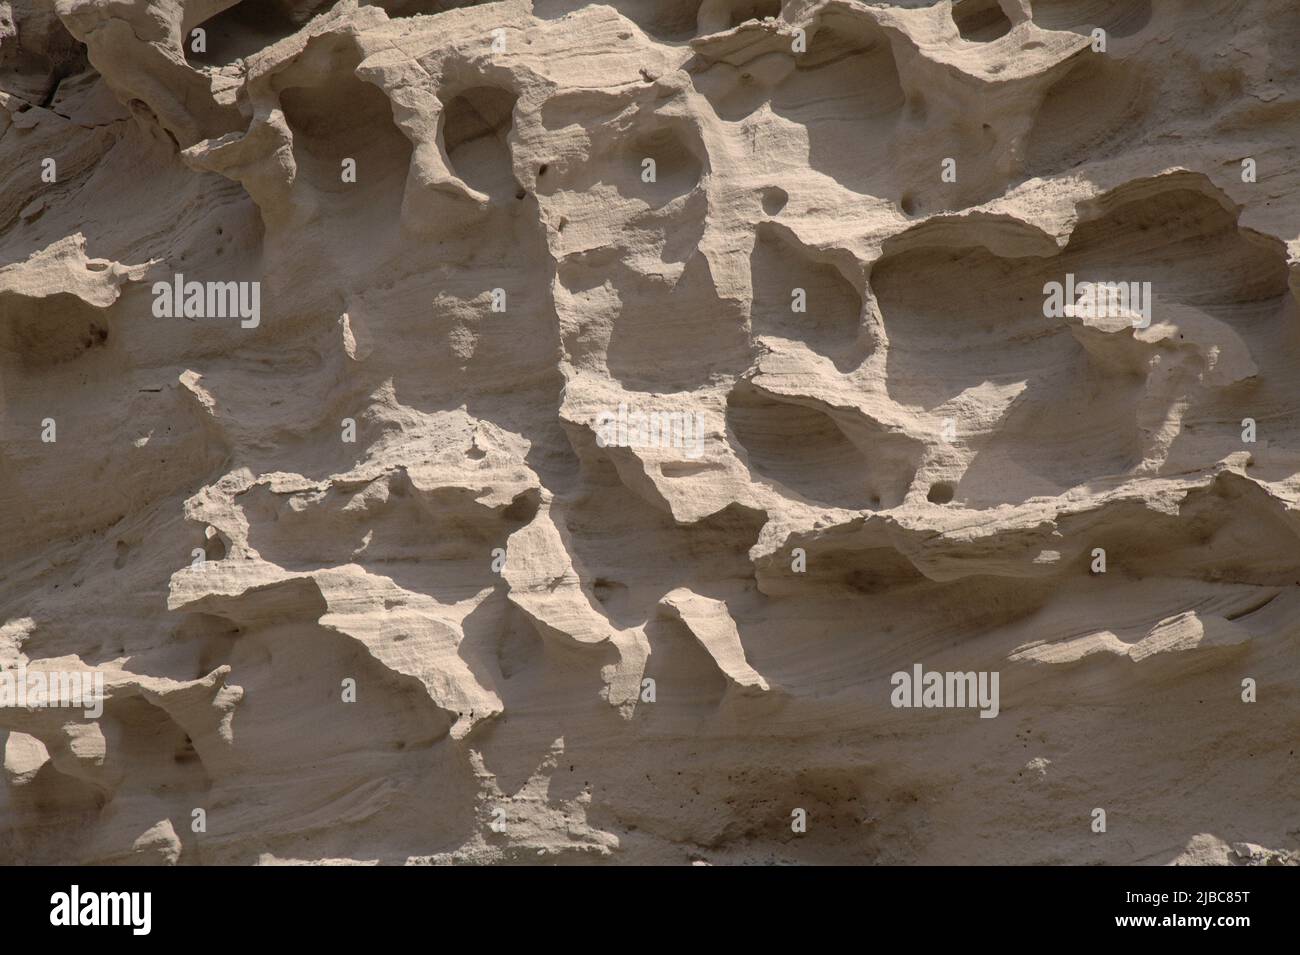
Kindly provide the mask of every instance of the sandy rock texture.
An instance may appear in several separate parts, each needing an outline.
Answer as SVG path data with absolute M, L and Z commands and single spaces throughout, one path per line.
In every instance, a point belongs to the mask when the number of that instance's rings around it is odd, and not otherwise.
M 43 705 L 0 705 L 0 861 L 12 863 L 859 863 L 1288 864 L 1300 859 L 1300 10 L 1293 0 L 610 0 L 387 0 L 4 0 L 0 12 L 0 655 L 3 670 L 101 678 L 103 714 L 87 716 L 58 688 Z M 996 679 L 996 706 L 934 705 L 898 682 L 922 672 Z M 1051 283 L 1136 283 L 1123 308 L 1051 307 Z

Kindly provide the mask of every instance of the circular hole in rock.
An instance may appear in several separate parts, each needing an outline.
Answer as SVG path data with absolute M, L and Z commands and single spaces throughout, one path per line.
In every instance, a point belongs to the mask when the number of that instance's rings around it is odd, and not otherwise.
M 937 482 L 931 486 L 927 495 L 927 500 L 932 503 L 941 504 L 946 504 L 951 502 L 954 497 L 954 488 L 952 484 L 947 482 Z
M 775 216 L 782 212 L 788 201 L 788 195 L 785 190 L 775 186 L 771 186 L 764 189 L 762 193 L 762 206 L 764 213 L 770 216 Z

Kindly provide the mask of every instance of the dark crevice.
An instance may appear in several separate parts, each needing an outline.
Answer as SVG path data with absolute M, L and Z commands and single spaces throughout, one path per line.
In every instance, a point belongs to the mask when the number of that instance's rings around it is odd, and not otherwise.
M 989 42 L 1006 35 L 1012 28 L 1012 24 L 1001 8 L 997 0 L 960 0 L 953 6 L 952 15 L 962 39 L 973 42 Z

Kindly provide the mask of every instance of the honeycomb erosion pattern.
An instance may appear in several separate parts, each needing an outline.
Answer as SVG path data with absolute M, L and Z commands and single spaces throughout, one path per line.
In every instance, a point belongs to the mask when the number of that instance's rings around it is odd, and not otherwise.
M 1063 863 L 1288 862 L 1300 847 L 1296 741 L 1300 701 L 1300 10 L 1293 0 L 784 0 L 511 0 L 478 4 L 445 0 L 4 0 L 0 29 L 0 665 L 103 675 L 103 716 L 62 708 L 0 707 L 0 862 Z M 1067 277 L 1151 283 L 1150 326 L 1044 313 L 1044 284 Z M 926 670 L 1000 673 L 1000 712 L 894 707 L 892 673 Z M 155 282 L 260 282 L 260 322 L 156 315 Z M 704 452 L 601 439 L 600 422 L 620 409 L 700 414 Z

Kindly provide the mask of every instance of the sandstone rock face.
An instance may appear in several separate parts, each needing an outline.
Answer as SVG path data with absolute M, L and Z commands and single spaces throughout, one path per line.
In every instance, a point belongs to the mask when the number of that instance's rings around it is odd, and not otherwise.
M 8 0 L 0 4 L 0 716 L 0 861 L 30 863 L 1290 863 L 1300 848 L 1300 316 L 1300 14 L 1293 0 L 783 0 L 384 0 Z

